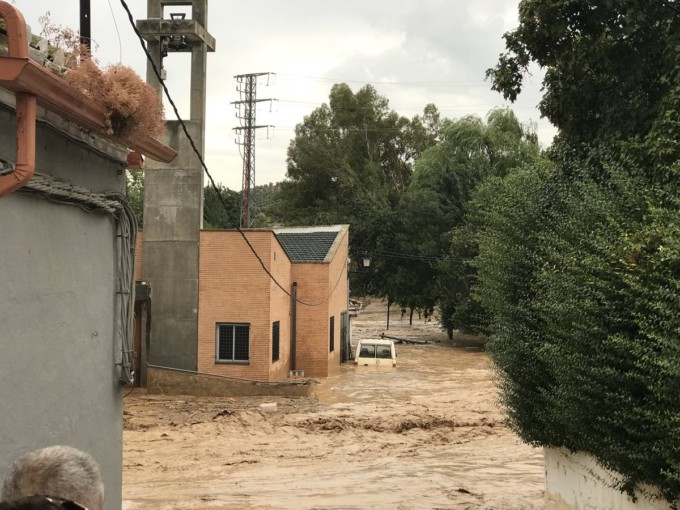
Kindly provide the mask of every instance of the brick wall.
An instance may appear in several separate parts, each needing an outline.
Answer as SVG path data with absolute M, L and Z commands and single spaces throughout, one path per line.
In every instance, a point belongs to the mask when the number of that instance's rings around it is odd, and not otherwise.
M 283 378 L 287 371 L 290 326 L 288 314 L 284 306 L 285 294 L 271 281 L 238 232 L 230 231 L 202 231 L 201 237 L 199 288 L 198 372 L 265 381 L 274 378 Z M 216 323 L 250 323 L 250 360 L 248 364 L 216 363 Z M 285 289 L 289 286 L 290 263 L 270 231 L 247 231 L 246 235 L 265 265 Z M 279 320 L 281 324 L 281 357 L 272 367 L 271 360 L 271 346 L 272 320 Z
M 297 304 L 296 323 L 296 370 L 304 370 L 306 376 L 315 377 L 323 377 L 328 375 L 328 349 L 329 327 L 328 320 L 329 302 L 323 302 L 329 291 L 328 284 L 329 265 L 321 263 L 294 263 L 292 267 L 292 281 L 298 283 L 297 297 L 299 301 L 312 304 L 322 303 L 317 306 L 308 306 L 299 302 Z
M 286 380 L 291 364 L 291 299 L 266 274 L 237 231 L 201 231 L 200 250 L 198 339 L 198 372 L 263 381 Z M 246 235 L 267 267 L 281 285 L 290 293 L 294 281 L 298 281 L 298 299 L 311 303 L 318 303 L 324 300 L 332 290 L 331 298 L 318 306 L 297 305 L 297 357 L 296 369 L 305 371 L 307 377 L 324 377 L 338 370 L 340 365 L 340 347 L 341 313 L 347 310 L 347 288 L 346 262 L 348 255 L 348 231 L 345 227 L 335 248 L 330 263 L 291 263 L 271 231 L 247 231 Z M 244 364 L 216 363 L 216 323 L 250 323 L 250 363 Z M 278 361 L 272 361 L 272 323 L 279 320 L 280 348 Z M 142 233 L 139 232 L 136 265 L 137 280 L 142 280 Z M 329 352 L 330 316 L 334 317 L 335 350 Z
M 139 230 L 137 237 L 136 247 L 135 262 L 135 281 L 143 281 L 142 265 L 143 239 L 143 232 Z
M 325 377 L 339 369 L 340 359 L 340 337 L 341 313 L 347 309 L 347 285 L 346 264 L 348 253 L 348 232 L 345 228 L 331 263 L 294 263 L 292 267 L 292 281 L 298 282 L 298 300 L 314 304 L 324 301 L 332 290 L 331 298 L 318 306 L 308 306 L 298 303 L 297 308 L 297 324 L 296 369 L 305 371 L 305 376 L 316 377 Z M 329 349 L 331 316 L 334 316 L 335 338 L 335 349 L 331 353 Z
M 269 380 L 282 380 L 287 378 L 290 367 L 291 337 L 291 298 L 270 279 L 270 317 L 269 334 L 271 340 L 272 332 L 272 325 L 274 321 L 279 321 L 280 325 L 279 332 L 279 360 L 270 362 L 269 375 Z M 287 292 L 291 292 L 291 263 L 283 249 L 272 234 L 271 253 L 271 271 L 278 282 L 285 288 Z M 272 343 L 270 340 L 269 358 L 271 361 L 271 351 Z
M 338 372 L 340 367 L 340 348 L 341 314 L 348 310 L 348 281 L 346 269 L 348 256 L 348 231 L 346 228 L 342 237 L 329 269 L 329 287 L 332 292 L 329 307 L 329 316 L 335 316 L 334 320 L 335 332 L 334 336 L 335 342 L 335 348 L 333 352 L 329 352 L 327 365 L 330 373 Z

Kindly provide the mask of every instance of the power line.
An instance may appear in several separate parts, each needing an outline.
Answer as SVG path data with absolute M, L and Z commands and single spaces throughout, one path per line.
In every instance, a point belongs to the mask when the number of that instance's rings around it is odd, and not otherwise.
M 139 40 L 145 54 L 169 102 L 182 129 L 207 176 L 223 208 L 228 211 L 227 205 L 221 192 L 209 171 L 202 155 L 196 146 L 194 141 L 189 133 L 185 123 L 181 117 L 174 101 L 170 95 L 169 91 L 153 59 L 148 50 L 141 34 L 137 28 L 130 10 L 125 0 L 120 1 L 128 16 L 129 21 L 133 29 Z M 308 303 L 299 299 L 293 295 L 280 284 L 267 268 L 265 264 L 252 245 L 241 228 L 237 227 L 236 229 L 239 233 L 270 279 L 290 298 L 303 305 L 313 307 L 320 306 L 328 301 L 338 285 L 342 276 L 342 270 L 334 287 L 324 299 L 324 300 L 317 303 Z
M 481 103 L 479 104 L 443 106 L 441 107 L 437 105 L 437 110 L 439 111 L 455 109 L 466 109 L 476 107 L 496 106 L 492 103 Z M 369 106 L 354 105 L 350 106 L 344 106 L 340 107 L 336 106 L 331 109 L 335 110 L 345 111 L 362 110 L 370 110 L 374 109 L 374 106 Z M 321 102 L 282 99 L 278 103 L 289 103 L 307 105 L 320 105 Z M 401 106 L 389 105 L 389 108 L 400 110 L 417 110 L 421 111 L 425 108 L 422 106 Z
M 109 5 L 112 17 L 112 18 L 116 31 L 119 44 L 119 65 L 122 61 L 122 43 L 119 30 L 116 19 L 114 11 L 110 0 L 107 0 Z
M 349 83 L 369 85 L 388 85 L 421 86 L 451 86 L 468 87 L 473 86 L 488 87 L 488 83 L 483 80 L 465 80 L 443 81 L 382 81 L 350 80 L 338 78 L 317 76 L 311 76 L 288 74 L 277 74 L 278 77 L 299 79 L 302 78 L 311 81 L 337 83 Z

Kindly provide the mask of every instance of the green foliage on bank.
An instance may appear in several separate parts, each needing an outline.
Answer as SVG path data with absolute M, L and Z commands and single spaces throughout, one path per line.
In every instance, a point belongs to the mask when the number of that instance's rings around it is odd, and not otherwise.
M 534 445 L 561 447 L 594 455 L 602 465 L 625 475 L 620 489 L 628 490 L 642 483 L 657 485 L 671 501 L 680 495 L 680 399 L 680 248 L 680 198 L 678 186 L 650 186 L 615 163 L 606 163 L 607 183 L 598 182 L 585 174 L 576 182 L 551 171 L 525 170 L 486 186 L 494 187 L 498 201 L 484 212 L 485 229 L 479 236 L 479 255 L 475 262 L 479 272 L 479 284 L 474 291 L 482 306 L 491 313 L 494 335 L 490 350 L 502 377 L 503 400 L 509 412 L 510 423 L 522 438 Z
M 478 224 L 476 239 L 478 254 L 472 263 L 478 273 L 471 295 L 488 314 L 488 327 L 494 336 L 489 348 L 499 371 L 502 394 L 512 428 L 530 444 L 565 448 L 593 455 L 601 465 L 623 475 L 618 488 L 630 493 L 644 483 L 657 487 L 669 502 L 680 499 L 680 243 L 680 122 L 677 111 L 680 104 L 680 8 L 671 0 L 604 2 L 525 0 L 520 3 L 520 27 L 505 35 L 508 51 L 489 73 L 495 88 L 512 100 L 520 92 L 522 75 L 532 61 L 546 68 L 542 111 L 561 131 L 550 152 L 550 165 L 529 165 L 505 177 L 487 180 L 473 199 L 469 211 L 471 224 Z M 481 196 L 495 196 L 492 205 Z

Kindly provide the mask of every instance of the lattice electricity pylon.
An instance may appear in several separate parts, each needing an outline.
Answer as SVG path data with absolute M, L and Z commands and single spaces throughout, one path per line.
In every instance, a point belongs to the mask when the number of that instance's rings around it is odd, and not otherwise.
M 243 164 L 242 201 L 240 227 L 245 228 L 252 226 L 252 216 L 253 200 L 252 193 L 255 186 L 255 130 L 263 128 L 275 127 L 270 125 L 256 125 L 256 103 L 274 100 L 270 99 L 256 99 L 257 79 L 261 76 L 270 76 L 274 73 L 252 73 L 234 76 L 237 83 L 237 89 L 241 100 L 232 102 L 237 108 L 237 116 L 240 120 L 240 126 L 233 129 L 243 137 L 237 140 L 237 144 L 243 146 L 242 158 Z

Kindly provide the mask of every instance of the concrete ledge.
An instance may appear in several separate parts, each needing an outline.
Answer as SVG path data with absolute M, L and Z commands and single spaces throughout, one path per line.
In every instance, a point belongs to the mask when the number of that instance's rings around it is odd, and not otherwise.
M 202 396 L 214 396 L 218 397 L 231 396 L 271 396 L 294 397 L 306 397 L 310 395 L 313 382 L 309 379 L 303 380 L 273 382 L 260 382 L 241 380 L 212 375 L 154 367 L 149 367 L 147 373 L 147 391 L 151 394 L 187 395 Z
M 654 487 L 646 486 L 636 493 L 637 501 L 633 502 L 629 496 L 611 487 L 620 479 L 616 474 L 608 471 L 599 466 L 592 456 L 581 453 L 571 453 L 558 449 L 544 448 L 546 476 L 546 510 L 594 510 L 598 509 L 617 510 L 670 510 L 672 506 L 660 498 L 658 491 Z

